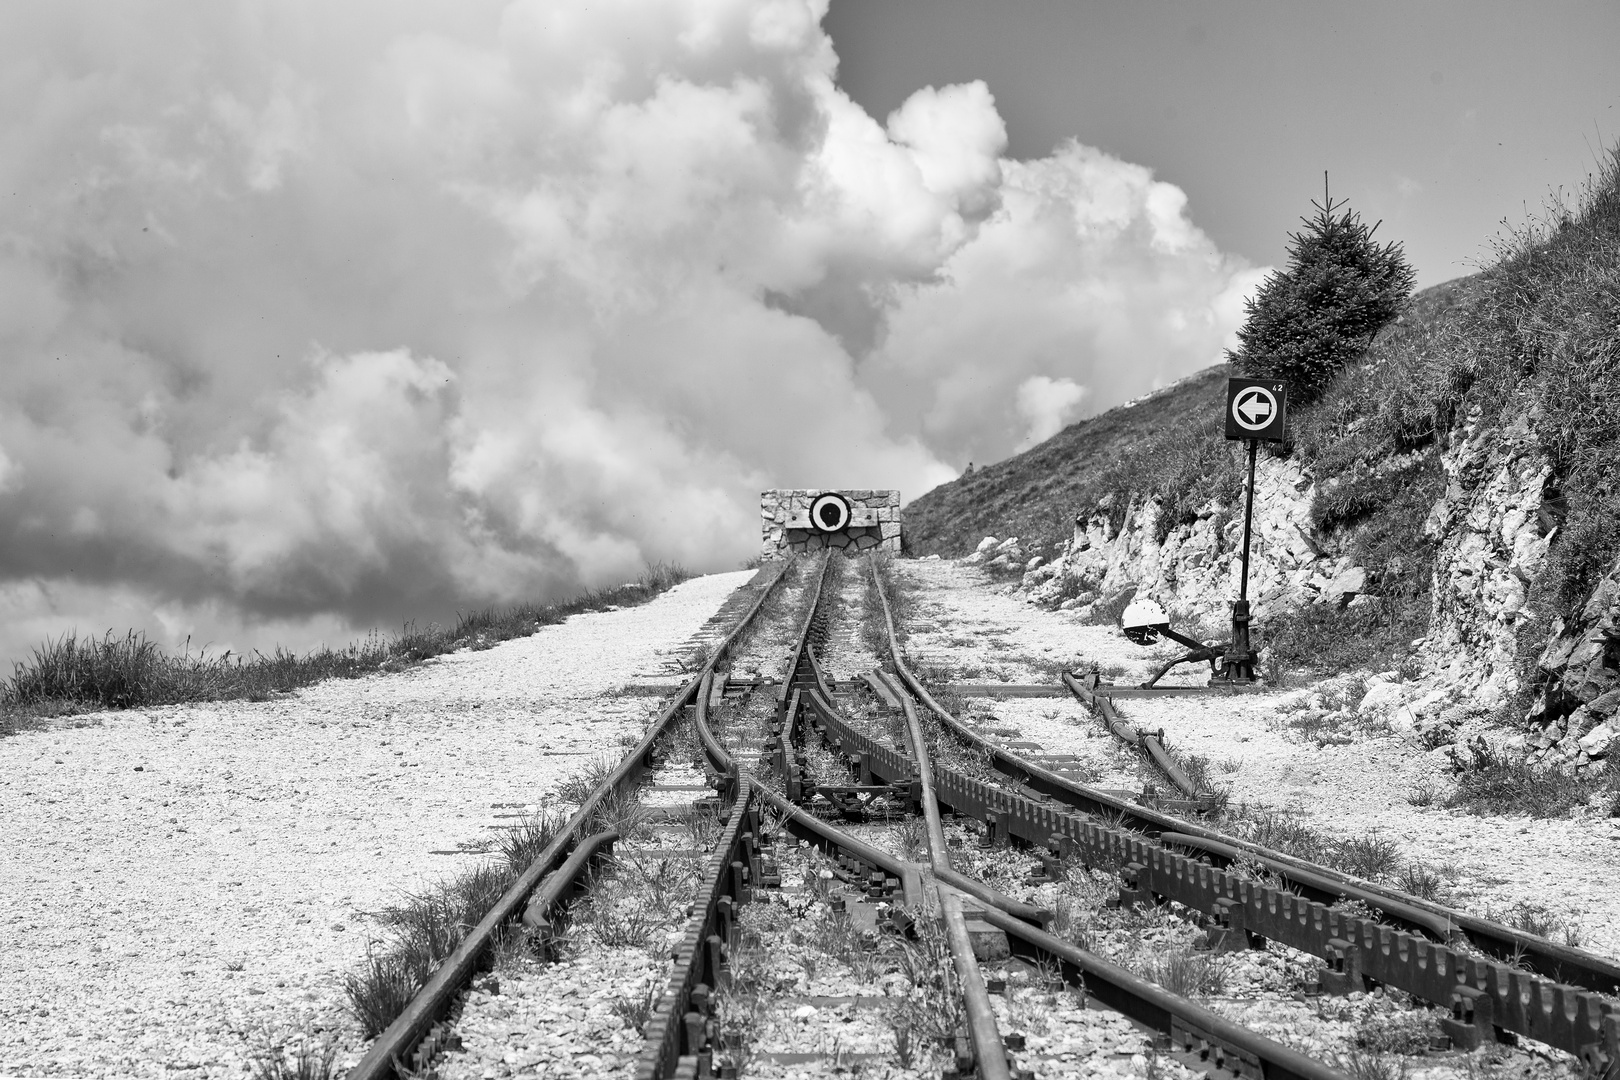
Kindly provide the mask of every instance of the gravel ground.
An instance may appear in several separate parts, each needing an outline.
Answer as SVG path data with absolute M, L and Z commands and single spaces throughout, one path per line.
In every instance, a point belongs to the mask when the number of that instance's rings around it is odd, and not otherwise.
M 1121 672 L 1139 681 L 1176 650 L 1164 645 L 1146 649 L 1127 642 L 1115 628 L 1082 624 L 1071 612 L 1043 610 L 1007 595 L 1012 586 L 998 584 L 982 569 L 945 560 L 904 560 L 893 563 L 896 585 L 912 594 L 912 607 L 904 622 L 905 645 L 911 668 L 924 677 L 932 667 L 947 675 L 940 681 L 1029 683 L 1056 682 L 1058 671 L 1101 665 L 1104 673 Z
M 100 714 L 0 741 L 0 814 L 8 824 L 0 880 L 6 947 L 0 950 L 0 1072 L 76 1076 L 237 1076 L 258 1051 L 292 1033 L 324 1029 L 340 1038 L 340 1066 L 358 1058 L 359 1034 L 345 1007 L 341 976 L 358 965 L 376 928 L 369 914 L 464 867 L 507 816 L 548 803 L 556 786 L 593 758 L 616 758 L 658 704 L 645 688 L 673 682 L 680 668 L 669 662 L 749 573 L 696 578 L 639 608 L 580 616 L 488 650 L 448 655 L 401 674 L 324 683 L 276 701 L 223 703 Z
M 829 609 L 827 637 L 819 657 L 826 672 L 840 681 L 857 678 L 880 666 L 881 660 L 865 640 L 862 633 L 865 598 L 869 581 L 867 562 L 863 560 L 844 560 L 836 592 Z
M 772 597 L 766 601 L 754 623 L 739 638 L 730 654 L 730 675 L 737 678 L 767 678 L 781 681 L 785 676 L 789 650 L 807 612 L 803 608 L 818 565 L 812 559 L 796 559 L 783 572 L 785 576 Z
M 587 1080 L 629 1075 L 645 1044 L 637 1011 L 666 986 L 670 970 L 669 945 L 683 934 L 692 893 L 701 879 L 720 827 L 717 821 L 699 843 L 695 830 L 645 828 L 616 846 L 614 864 L 594 879 L 589 897 L 567 926 L 558 962 L 545 965 L 523 950 L 505 959 L 495 979 L 484 979 L 466 999 L 456 1027 L 462 1049 L 442 1055 L 434 1067 L 443 1080 L 478 1080 L 525 1075 Z
M 0 1075 L 240 1076 L 254 1053 L 295 1032 L 327 1031 L 339 1037 L 341 1067 L 357 1059 L 360 1043 L 340 986 L 378 932 L 372 913 L 471 864 L 500 826 L 557 800 L 556 787 L 595 758 L 616 759 L 705 637 L 703 624 L 748 573 L 698 578 L 638 609 L 582 616 L 486 651 L 454 654 L 399 675 L 324 684 L 276 701 L 104 713 L 0 741 L 0 807 L 9 826 L 0 878 L 6 948 L 0 951 Z M 1471 817 L 1408 803 L 1419 783 L 1444 784 L 1438 758 L 1374 730 L 1355 730 L 1348 743 L 1305 737 L 1299 693 L 1120 701 L 1131 722 L 1165 730 L 1180 752 L 1207 755 L 1236 802 L 1292 811 L 1331 836 L 1390 835 L 1406 857 L 1441 868 L 1455 903 L 1486 913 L 1528 902 L 1552 911 L 1580 932 L 1583 946 L 1620 956 L 1620 897 L 1602 883 L 1620 879 L 1620 825 L 1591 817 L 1548 821 Z M 951 681 L 1053 682 L 1059 669 L 1096 665 L 1121 681 L 1142 677 L 1170 649 L 1140 650 L 1114 631 L 1016 601 L 980 570 L 941 561 L 901 561 L 895 575 L 916 594 L 908 623 L 913 666 Z M 510 1051 L 556 1062 L 555 1047 L 601 1046 L 582 1074 L 617 1073 L 639 1040 L 620 1015 L 653 970 L 646 950 L 605 949 L 549 970 L 511 971 L 505 993 L 475 992 L 468 1031 L 492 1047 L 534 1018 L 514 1011 L 532 997 L 560 1038 Z M 1277 984 L 1291 959 L 1247 955 L 1226 960 L 1233 974 L 1221 1011 L 1262 1017 L 1284 1041 L 1317 1039 L 1337 1049 L 1382 1006 L 1370 996 L 1341 1003 L 1299 1001 Z M 1080 758 L 1103 786 L 1140 787 L 1141 768 L 1070 698 L 974 700 L 986 728 Z M 1057 1074 L 1105 1049 L 1116 1072 L 1140 1074 L 1142 1045 L 1070 1012 L 1043 1028 L 1016 989 L 997 1006 Z M 845 1049 L 892 1046 L 892 1030 L 855 1008 L 804 1001 L 766 1029 L 786 1049 L 846 1029 Z M 853 672 L 871 665 L 851 618 L 859 612 L 859 575 L 847 574 L 833 648 Z M 1118 948 L 1171 947 L 1192 930 L 1183 925 L 1128 929 Z M 853 985 L 807 978 L 795 992 L 811 998 L 850 996 Z M 963 845 L 962 869 L 993 873 L 998 856 Z M 747 663 L 763 669 L 779 644 L 773 630 L 747 651 Z M 1036 903 L 1054 886 L 1015 887 L 1016 867 L 995 883 Z M 698 772 L 675 760 L 671 777 L 696 783 Z

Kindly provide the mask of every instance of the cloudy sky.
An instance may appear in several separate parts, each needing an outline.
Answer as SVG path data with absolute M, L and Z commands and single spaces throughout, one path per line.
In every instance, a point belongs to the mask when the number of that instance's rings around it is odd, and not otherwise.
M 1218 360 L 1251 291 L 1330 168 L 1336 191 L 1409 244 L 1425 283 L 1465 273 L 1495 221 L 1582 177 L 1598 137 L 1612 138 L 1614 6 L 1495 15 L 1477 5 L 1434 5 L 1425 25 L 1331 23 L 1312 7 L 844 2 L 829 16 L 823 0 L 437 0 L 171 0 L 117 5 L 56 0 L 0 10 L 0 660 L 54 634 L 140 628 L 168 644 L 304 647 L 465 609 L 626 579 L 650 559 L 729 569 L 757 546 L 757 491 L 774 486 L 897 486 L 908 496 Z

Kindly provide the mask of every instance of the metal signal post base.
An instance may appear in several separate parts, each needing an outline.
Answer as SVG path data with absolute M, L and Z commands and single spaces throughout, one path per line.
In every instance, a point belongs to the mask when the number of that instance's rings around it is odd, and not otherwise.
M 1236 684 L 1252 683 L 1256 681 L 1254 670 L 1256 655 L 1250 646 L 1249 624 L 1250 620 L 1249 603 L 1245 598 L 1232 602 L 1232 639 L 1223 658 L 1223 671 L 1219 677 L 1221 681 Z
M 1232 603 L 1232 637 L 1224 657 L 1224 664 L 1220 680 L 1232 684 L 1246 684 L 1255 682 L 1255 653 L 1251 646 L 1249 625 L 1251 617 L 1247 593 L 1257 452 L 1260 441 L 1248 438 L 1248 469 L 1245 512 L 1241 558 L 1240 597 Z

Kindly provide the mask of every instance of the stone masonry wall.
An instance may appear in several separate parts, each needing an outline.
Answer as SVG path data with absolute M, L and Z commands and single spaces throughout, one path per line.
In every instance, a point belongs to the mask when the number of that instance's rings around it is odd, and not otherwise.
M 762 557 L 767 560 L 784 558 L 791 554 L 820 550 L 825 547 L 842 549 L 851 556 L 858 551 L 880 550 L 895 556 L 900 554 L 901 528 L 900 491 L 890 490 L 772 489 L 761 494 Z M 847 528 L 830 533 L 817 530 L 810 519 L 810 505 L 819 496 L 830 492 L 843 496 L 850 503 L 851 515 Z

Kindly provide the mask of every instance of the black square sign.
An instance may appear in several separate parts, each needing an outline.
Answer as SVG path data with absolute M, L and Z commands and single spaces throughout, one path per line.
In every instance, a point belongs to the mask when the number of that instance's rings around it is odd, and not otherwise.
M 1228 440 L 1242 440 L 1283 441 L 1286 424 L 1286 406 L 1287 384 L 1279 380 L 1266 380 L 1247 378 L 1230 378 L 1227 392 L 1225 433 Z

